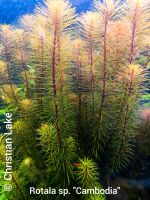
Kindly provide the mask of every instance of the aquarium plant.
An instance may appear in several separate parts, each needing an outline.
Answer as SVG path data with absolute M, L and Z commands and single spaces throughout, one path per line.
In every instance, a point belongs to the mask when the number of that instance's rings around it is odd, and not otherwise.
M 134 140 L 138 132 L 136 128 L 138 121 L 138 110 L 140 106 L 140 100 L 146 90 L 145 83 L 147 79 L 147 64 L 141 62 L 143 52 L 147 52 L 149 41 L 149 16 L 150 2 L 142 0 L 128 0 L 124 1 L 116 0 L 93 1 L 92 10 L 78 15 L 68 0 L 45 0 L 43 4 L 37 5 L 34 14 L 22 16 L 19 21 L 17 26 L 0 25 L 0 86 L 1 100 L 4 106 L 2 113 L 9 110 L 13 115 L 13 158 L 12 191 L 8 193 L 3 190 L 3 181 L 1 185 L 0 199 L 18 200 L 47 199 L 70 199 L 101 200 L 106 199 L 106 195 L 77 195 L 71 190 L 74 186 L 88 189 L 97 187 L 99 189 L 109 185 L 109 180 L 112 175 L 121 173 L 130 163 L 134 154 Z M 39 195 L 30 194 L 30 186 L 37 188 L 67 188 L 71 193 L 64 196 L 59 194 Z M 5 137 L 2 133 L 0 140 L 0 162 L 1 170 L 5 165 Z M 144 53 L 144 59 L 148 59 L 148 54 Z M 0 176 L 2 181 L 3 170 L 0 171 Z

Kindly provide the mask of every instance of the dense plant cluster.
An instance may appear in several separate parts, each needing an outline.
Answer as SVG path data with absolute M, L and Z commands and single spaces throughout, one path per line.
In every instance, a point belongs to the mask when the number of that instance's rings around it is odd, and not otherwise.
M 146 79 L 147 64 L 139 63 L 139 56 L 142 56 L 141 52 L 147 51 L 149 43 L 149 16 L 150 2 L 142 0 L 127 0 L 123 3 L 119 0 L 106 0 L 102 2 L 95 0 L 93 4 L 93 10 L 78 16 L 68 0 L 46 0 L 43 5 L 36 6 L 35 14 L 22 16 L 18 28 L 7 25 L 0 25 L 0 91 L 5 110 L 13 112 L 13 177 L 12 181 L 13 189 L 10 193 L 2 193 L 2 198 L 15 199 L 63 199 L 62 195 L 55 195 L 35 196 L 29 195 L 29 187 L 33 186 L 37 188 L 67 188 L 71 189 L 74 185 L 86 188 L 101 187 L 101 178 L 110 176 L 123 170 L 128 164 L 133 154 L 134 139 L 136 134 L 137 112 L 141 95 L 146 89 L 143 84 Z M 78 196 L 71 194 L 65 199 L 75 199 L 96 200 L 105 199 L 104 195 L 84 195 Z M 0 149 L 1 167 L 3 170 L 4 153 L 4 139 L 2 135 Z

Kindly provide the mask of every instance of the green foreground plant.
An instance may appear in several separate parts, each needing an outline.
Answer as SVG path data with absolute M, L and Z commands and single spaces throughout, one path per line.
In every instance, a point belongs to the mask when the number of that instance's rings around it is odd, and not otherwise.
M 29 195 L 30 186 L 37 188 L 67 188 L 71 191 L 74 185 L 89 189 L 94 187 L 102 188 L 100 175 L 103 170 L 103 176 L 108 177 L 112 175 L 118 173 L 128 165 L 133 154 L 134 139 L 136 135 L 135 127 L 138 121 L 137 112 L 141 96 L 145 90 L 144 83 L 146 81 L 147 65 L 143 65 L 139 58 L 147 50 L 149 43 L 149 1 L 129 0 L 125 2 L 110 0 L 99 1 L 95 0 L 93 4 L 94 10 L 78 16 L 68 0 L 46 0 L 43 5 L 37 6 L 33 15 L 25 15 L 20 20 L 20 29 L 7 25 L 1 25 L 0 30 L 0 85 L 1 99 L 5 108 L 9 108 L 13 113 L 13 171 L 12 182 L 13 188 L 11 192 L 7 193 L 1 190 L 0 199 L 27 199 L 72 199 L 99 200 L 106 199 L 105 195 L 85 195 L 77 196 L 74 192 L 64 197 L 58 194 L 54 195 Z M 0 167 L 1 165 L 0 176 L 2 180 L 3 169 L 5 161 L 5 139 L 2 134 L 0 142 Z M 2 182 L 0 188 L 4 187 Z M 144 58 L 148 57 L 147 53 Z

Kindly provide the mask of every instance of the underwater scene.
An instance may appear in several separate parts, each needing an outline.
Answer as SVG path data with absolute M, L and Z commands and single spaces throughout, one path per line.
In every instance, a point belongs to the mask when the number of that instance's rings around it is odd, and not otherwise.
M 150 47 L 150 0 L 0 0 L 0 200 L 150 200 Z

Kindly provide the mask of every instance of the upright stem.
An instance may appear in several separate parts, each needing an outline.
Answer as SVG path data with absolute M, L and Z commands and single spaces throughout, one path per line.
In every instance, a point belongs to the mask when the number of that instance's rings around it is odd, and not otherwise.
M 95 102 L 94 88 L 94 79 L 93 64 L 93 39 L 91 33 L 89 37 L 90 39 L 90 77 L 91 87 L 92 101 L 92 105 L 93 109 L 92 107 L 93 116 L 94 114 L 95 108 L 95 104 L 94 100 Z M 92 31 L 92 27 L 91 25 L 91 29 Z
M 60 38 L 58 35 L 57 39 L 58 47 L 58 64 L 60 71 L 60 94 L 62 103 L 62 107 L 64 111 L 64 96 L 63 95 L 64 85 L 63 70 L 61 63 L 61 47 L 60 42 Z
M 37 101 L 39 108 L 40 113 L 42 117 L 44 116 L 43 113 L 43 104 L 44 88 L 44 82 L 45 74 L 44 57 L 44 38 L 41 36 L 42 37 L 38 38 L 38 44 L 37 48 L 35 52 L 36 60 L 36 76 L 35 81 L 36 95 Z
M 108 12 L 106 12 L 105 15 L 104 31 L 104 50 L 103 63 L 104 61 L 103 70 L 103 82 L 102 91 L 102 95 L 100 107 L 99 118 L 100 118 L 100 122 L 101 124 L 101 119 L 104 106 L 106 91 L 106 87 L 107 71 L 107 36 L 108 20 Z
M 43 113 L 43 95 L 44 81 L 44 71 L 45 73 L 44 66 L 44 42 L 43 38 L 41 38 L 40 43 L 40 49 L 41 53 L 40 57 L 41 59 L 40 60 L 41 64 L 40 77 L 40 104 L 42 115 Z
M 59 40 L 58 31 L 58 27 L 57 16 L 56 18 L 54 32 L 53 46 L 52 53 L 52 76 L 53 88 L 54 104 L 56 119 L 56 124 L 57 132 L 60 148 L 63 152 L 61 153 L 63 153 L 64 165 L 63 169 L 64 171 L 64 187 L 66 187 L 67 183 L 66 185 L 67 177 L 67 161 L 66 161 L 64 145 L 62 140 L 61 131 L 59 125 L 59 114 L 58 109 L 57 94 L 56 77 L 56 51 L 57 43 Z M 59 47 L 60 49 L 60 46 Z
M 24 73 L 25 77 L 26 91 L 26 96 L 29 97 L 29 87 L 28 76 L 26 71 L 26 69 L 27 71 L 26 66 L 23 54 L 21 46 L 19 48 L 21 59 L 21 63 Z
M 130 56 L 129 60 L 129 64 L 131 64 L 133 61 L 134 54 L 135 44 L 135 39 L 136 33 L 137 23 L 136 19 L 137 17 L 138 6 L 136 5 L 134 17 L 132 25 L 132 31 L 131 40 L 130 51 L 130 55 L 128 56 Z
M 59 118 L 58 114 L 59 116 L 58 111 L 57 96 L 56 80 L 56 51 L 57 35 L 57 21 L 56 19 L 56 23 L 54 31 L 53 47 L 52 52 L 52 76 L 53 88 L 54 104 L 55 111 L 56 117 L 56 123 L 57 131 L 59 142 L 61 148 L 63 147 L 62 138 L 61 139 L 60 129 L 58 123 L 58 118 Z
M 9 48 L 7 35 L 5 33 L 4 38 L 4 48 L 5 58 L 7 70 L 8 78 L 8 80 L 12 93 L 16 103 L 18 104 L 18 100 L 15 93 L 12 82 L 12 79 L 10 67 L 10 61 Z
M 81 120 L 82 108 L 81 110 L 82 106 L 82 96 L 81 91 L 79 91 L 79 125 L 81 125 Z M 81 63 L 80 61 L 78 68 L 79 72 L 78 70 L 79 75 L 78 73 L 79 77 L 79 85 L 78 83 L 79 90 L 81 90 Z
M 79 116 L 79 127 L 80 129 L 81 122 L 82 108 L 82 100 L 81 87 L 82 77 L 81 79 L 82 73 L 82 69 L 81 71 L 82 66 L 82 62 L 80 56 L 81 58 L 80 46 L 78 49 L 77 67 L 78 67 L 77 70 L 78 84 L 78 93 L 79 91 L 78 98 L 78 102 Z
M 0 78 L 2 81 L 0 84 L 3 92 L 4 94 L 4 99 L 6 103 L 6 98 L 7 100 L 6 95 L 3 84 L 4 77 L 3 76 L 3 74 L 0 73 Z
M 16 187 L 20 194 L 23 200 L 27 200 L 26 199 L 24 196 L 24 195 L 21 190 L 18 183 L 17 182 L 13 175 L 12 176 L 12 180 L 16 186 Z M 0 158 L 3 163 L 4 161 L 3 157 L 0 152 Z
M 24 196 L 24 195 L 21 190 L 19 186 L 19 185 L 13 175 L 12 178 L 12 179 L 16 186 L 16 187 L 18 190 L 23 200 L 27 200 L 26 199 Z
M 125 136 L 128 123 L 129 119 L 129 104 L 130 103 L 126 102 L 125 107 L 125 115 L 123 124 L 123 128 L 121 134 L 121 142 L 119 146 L 118 154 L 117 154 L 116 158 L 120 157 L 121 153 L 121 150 L 123 146 Z M 128 97 L 129 99 L 132 93 L 132 79 L 129 84 L 128 95 Z

